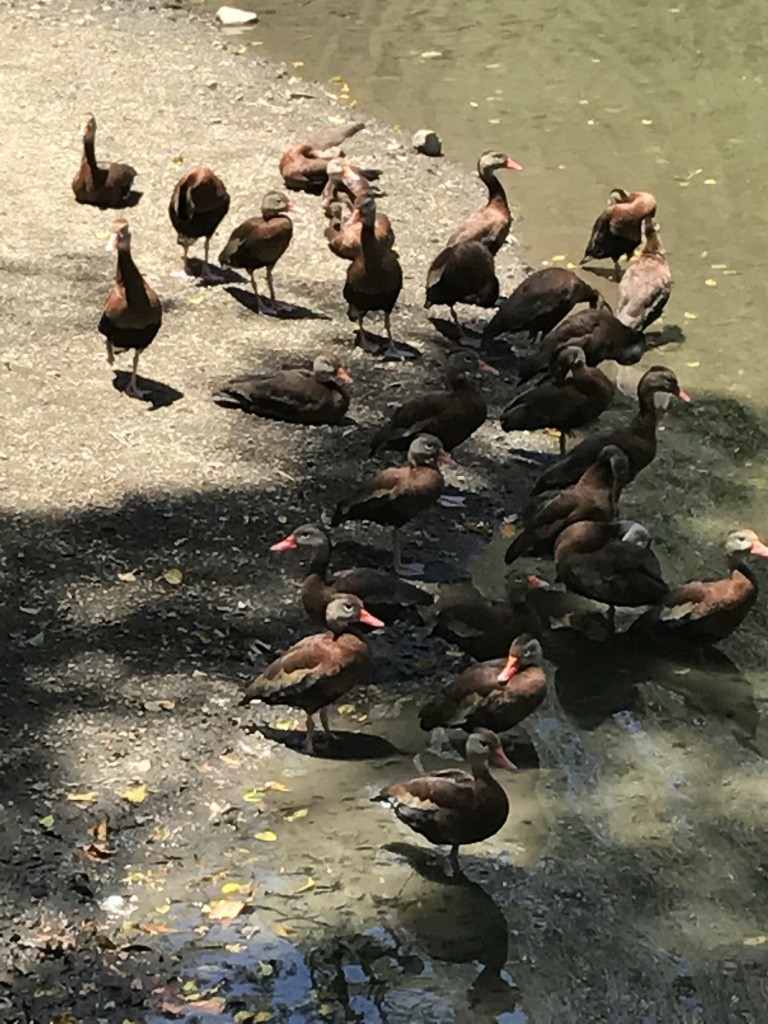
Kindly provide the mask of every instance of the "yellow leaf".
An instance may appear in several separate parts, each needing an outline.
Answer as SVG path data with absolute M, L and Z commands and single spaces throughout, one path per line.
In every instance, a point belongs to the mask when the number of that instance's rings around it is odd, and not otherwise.
M 292 937 L 295 933 L 294 929 L 285 924 L 279 922 L 274 925 L 272 929 L 275 935 L 279 937 L 286 938 Z
M 430 51 L 426 51 L 422 52 L 420 56 L 424 59 L 434 59 L 442 56 L 442 52 L 434 50 Z
M 762 935 L 759 935 L 748 937 L 743 940 L 743 944 L 747 946 L 753 946 L 762 945 L 768 942 L 768 936 L 760 934 Z
M 284 820 L 287 822 L 293 822 L 302 819 L 308 815 L 308 808 L 300 808 L 295 811 L 285 816 Z
M 260 970 L 262 977 L 271 977 L 274 973 L 274 968 L 272 964 L 266 961 L 259 961 Z
M 308 876 L 306 881 L 304 884 L 294 891 L 295 895 L 310 891 L 315 888 L 316 882 L 312 876 Z
M 94 233 L 96 238 L 101 241 L 107 241 L 111 236 L 111 232 L 107 230 L 99 230 Z
M 563 262 L 567 258 L 565 254 L 556 254 L 551 257 L 551 262 L 555 263 L 558 262 Z
M 176 155 L 170 158 L 171 163 L 178 165 L 182 164 L 184 159 L 182 155 Z
M 67 794 L 67 800 L 71 801 L 71 802 L 86 803 L 92 802 L 98 799 L 98 792 L 94 791 L 87 791 L 89 792 L 73 793 Z
M 170 901 L 166 899 L 163 903 L 155 908 L 156 912 L 163 915 L 168 913 L 170 910 L 172 905 Z
M 148 793 L 145 783 L 125 789 L 120 795 L 123 799 L 132 804 L 136 805 L 140 805 L 146 800 Z
M 245 792 L 243 798 L 246 802 L 257 803 L 264 799 L 264 790 L 252 789 Z
M 183 574 L 181 570 L 177 568 L 169 568 L 164 574 L 164 578 L 169 584 L 178 585 L 183 581 Z
M 210 919 L 224 921 L 233 920 L 238 917 L 247 905 L 247 900 L 224 899 L 211 902 L 208 915 Z
M 703 180 L 703 184 L 708 185 L 714 185 L 717 183 L 715 178 L 708 178 Z
M 281 792 L 288 792 L 290 791 L 289 787 L 285 784 L 279 781 L 270 780 L 265 784 L 265 788 L 272 791 Z
M 273 831 L 269 830 L 266 830 L 255 834 L 255 838 L 260 841 L 269 843 L 276 842 L 278 838 L 277 834 Z
M 117 578 L 122 582 L 132 582 L 136 581 L 136 574 L 132 571 L 125 572 L 117 572 Z
M 339 714 L 343 715 L 347 715 L 351 714 L 354 710 L 354 705 L 346 703 L 338 706 L 336 710 Z
M 54 823 L 54 816 L 50 814 L 46 816 L 39 819 L 39 823 L 44 829 L 49 830 L 53 827 Z
M 275 728 L 282 731 L 289 731 L 293 729 L 295 725 L 295 721 L 294 720 L 282 718 L 277 720 L 275 724 Z
M 224 947 L 228 952 L 233 953 L 238 953 L 243 951 L 247 948 L 246 944 L 242 943 L 227 943 Z
M 260 1010 L 252 1017 L 252 1024 L 266 1024 L 274 1019 L 274 1016 L 272 1012 L 267 1010 Z
M 653 124 L 653 121 L 650 119 L 642 119 L 641 122 L 643 125 L 648 126 Z
M 685 365 L 690 368 L 697 368 L 701 365 L 699 361 L 693 361 L 685 363 L 687 364 Z
M 711 264 L 711 269 L 716 270 L 723 270 L 727 269 L 727 264 L 719 263 L 717 264 Z
M 238 55 L 245 53 L 247 48 L 243 44 L 239 44 L 232 47 L 232 53 Z
M 515 536 L 517 532 L 517 528 L 515 524 L 510 522 L 511 523 L 503 523 L 500 529 L 500 534 L 504 539 L 509 539 Z
M 711 287 L 717 287 L 717 282 L 716 280 L 712 278 L 708 278 L 704 282 L 706 286 Z
M 226 882 L 221 887 L 221 891 L 224 895 L 228 895 L 242 892 L 250 890 L 250 885 L 236 882 Z
M 77 1019 L 72 1013 L 61 1013 L 52 1018 L 51 1024 L 77 1024 Z
M 698 318 L 697 314 L 691 312 L 685 311 L 683 315 L 685 319 L 690 320 L 694 320 Z
M 341 84 L 344 80 L 343 76 L 339 75 L 334 75 L 328 80 L 334 84 Z

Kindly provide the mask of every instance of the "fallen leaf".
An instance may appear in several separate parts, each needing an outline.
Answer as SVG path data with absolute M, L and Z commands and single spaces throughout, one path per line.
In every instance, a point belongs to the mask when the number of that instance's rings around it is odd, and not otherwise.
M 290 788 L 284 783 L 279 781 L 271 780 L 265 783 L 265 789 L 278 792 L 290 792 Z
M 253 803 L 257 803 L 263 800 L 265 794 L 263 790 L 257 789 L 252 789 L 247 791 L 243 794 L 243 798 L 246 802 Z
M 176 165 L 181 165 L 184 161 L 184 157 L 181 155 L 176 155 L 170 158 L 170 162 Z
M 163 1013 L 176 1017 L 199 1012 L 204 1012 L 218 1014 L 224 1011 L 226 1004 L 225 998 L 217 997 L 183 1001 L 173 995 L 162 1000 L 160 1007 Z
M 266 830 L 255 834 L 255 838 L 260 841 L 269 843 L 276 842 L 278 838 L 277 834 L 273 831 L 269 830 Z
M 61 1013 L 52 1018 L 51 1024 L 77 1024 L 77 1019 L 73 1014 L 67 1013 Z
M 239 916 L 248 904 L 248 900 L 223 899 L 211 902 L 208 915 L 211 920 L 227 921 L 233 920 Z
M 179 585 L 183 579 L 183 574 L 181 570 L 175 567 L 167 570 L 164 574 L 164 578 L 170 585 Z
M 175 929 L 165 922 L 148 922 L 141 925 L 141 930 L 150 934 L 171 934 L 175 933 Z
M 159 711 L 172 711 L 175 707 L 175 700 L 162 699 L 160 700 L 148 700 L 143 702 L 144 709 L 152 712 Z
M 419 55 L 424 59 L 434 59 L 442 56 L 443 55 L 441 51 L 432 50 L 430 51 L 424 51 Z
M 155 908 L 156 912 L 162 915 L 167 914 L 171 909 L 172 905 L 170 901 L 166 899 L 163 903 Z
M 53 828 L 54 822 L 54 816 L 49 814 L 39 819 L 39 823 L 43 829 L 49 830 Z
M 687 364 L 685 365 L 690 368 L 697 368 L 701 365 L 699 361 L 693 361 L 685 363 Z
M 125 582 L 132 582 L 136 581 L 137 577 L 133 571 L 129 571 L 127 572 L 118 572 L 117 575 L 118 580 Z
M 120 794 L 121 798 L 134 805 L 140 805 L 146 800 L 148 793 L 147 787 L 144 783 L 139 785 L 130 787 L 126 789 Z
M 89 803 L 98 799 L 98 792 L 94 791 L 89 791 L 87 792 L 73 793 L 67 794 L 67 800 L 78 803 Z
M 233 953 L 238 953 L 244 951 L 248 946 L 244 943 L 227 943 L 224 947 L 228 952 Z M 237 1014 L 235 1018 L 237 1021 Z
M 287 822 L 293 822 L 302 819 L 308 815 L 308 808 L 300 808 L 295 811 L 285 816 L 284 820 Z
M 266 961 L 259 961 L 259 965 L 261 974 L 264 978 L 272 976 L 274 973 L 274 966 L 270 962 Z
M 293 729 L 295 725 L 295 721 L 290 719 L 278 719 L 275 724 L 275 728 L 282 731 L 289 731 Z
M 717 282 L 715 279 L 711 278 L 707 278 L 704 282 L 706 286 L 711 287 L 717 287 Z
M 227 895 L 243 892 L 250 892 L 250 885 L 245 883 L 240 883 L 231 881 L 224 883 L 221 887 L 222 894 Z
M 295 930 L 288 925 L 279 922 L 274 925 L 272 929 L 275 935 L 282 938 L 290 938 L 295 934 Z
M 708 179 L 704 179 L 703 184 L 708 185 L 714 185 L 717 183 L 716 179 L 712 178 L 706 178 Z
M 308 876 L 304 884 L 294 891 L 294 895 L 302 894 L 302 893 L 310 891 L 315 888 L 316 882 L 312 876 Z
M 697 314 L 691 312 L 685 311 L 683 314 L 684 318 L 688 320 L 694 320 L 698 318 Z
M 653 124 L 653 121 L 650 119 L 641 119 L 641 124 L 648 126 Z
M 768 936 L 760 934 L 762 935 L 759 935 L 748 937 L 743 940 L 743 944 L 747 946 L 753 946 L 762 945 L 768 942 Z

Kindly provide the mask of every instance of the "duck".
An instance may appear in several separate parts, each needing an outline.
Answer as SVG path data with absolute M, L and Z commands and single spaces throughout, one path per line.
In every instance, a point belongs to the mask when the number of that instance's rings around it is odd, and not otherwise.
M 302 604 L 309 619 L 318 624 L 324 624 L 327 605 L 340 592 L 355 594 L 373 614 L 389 623 L 404 614 L 406 609 L 431 605 L 434 599 L 429 592 L 406 581 L 391 573 L 367 567 L 354 568 L 339 572 L 330 572 L 332 545 L 329 532 L 317 523 L 306 523 L 293 530 L 286 537 L 269 547 L 272 552 L 307 550 L 310 555 L 310 563 L 301 590 Z
M 427 432 L 439 438 L 445 451 L 450 452 L 464 442 L 485 422 L 487 415 L 487 404 L 484 396 L 472 379 L 480 373 L 493 374 L 499 373 L 470 349 L 460 348 L 450 353 L 445 364 L 446 391 L 430 392 L 410 399 L 393 412 L 388 422 L 375 432 L 371 441 L 370 451 L 372 455 L 384 450 L 406 450 L 416 435 Z
M 560 455 L 566 451 L 566 438 L 574 429 L 591 424 L 612 404 L 615 386 L 599 368 L 587 366 L 586 353 L 578 345 L 568 345 L 555 352 L 552 362 L 552 380 L 518 393 L 502 412 L 500 420 L 503 431 L 528 430 L 546 428 L 559 430 Z
M 681 388 L 674 372 L 665 366 L 655 365 L 649 368 L 639 380 L 637 390 L 639 408 L 637 414 L 628 425 L 587 437 L 541 474 L 535 483 L 531 493 L 536 494 L 569 486 L 576 482 L 587 468 L 607 445 L 620 447 L 629 459 L 629 483 L 655 458 L 657 446 L 656 430 L 657 424 L 657 413 L 655 399 L 656 394 L 669 394 L 687 403 L 691 401 L 690 396 Z
M 332 528 L 349 520 L 374 522 L 392 527 L 392 546 L 395 572 L 399 575 L 421 575 L 424 567 L 417 563 L 403 564 L 401 557 L 400 529 L 411 520 L 424 512 L 437 502 L 443 492 L 444 480 L 437 463 L 449 458 L 442 448 L 440 440 L 431 434 L 420 434 L 409 445 L 406 465 L 385 468 L 363 483 L 353 496 L 337 505 L 332 518 Z
M 594 260 L 611 259 L 614 263 L 617 275 L 621 272 L 619 262 L 621 257 L 629 258 L 641 242 L 641 223 L 645 217 L 655 217 L 657 205 L 656 197 L 648 191 L 634 191 L 629 193 L 622 189 L 612 189 L 607 207 L 596 219 L 580 265 Z
M 360 599 L 352 594 L 341 593 L 334 596 L 326 608 L 325 623 L 327 631 L 301 639 L 267 667 L 247 688 L 240 703 L 246 705 L 257 699 L 269 705 L 285 705 L 303 710 L 306 715 L 306 753 L 312 755 L 314 751 L 315 713 L 319 712 L 324 731 L 329 734 L 328 706 L 343 696 L 354 687 L 369 685 L 372 677 L 372 659 L 369 643 L 357 630 L 359 623 L 380 629 L 385 625 L 367 610 Z
M 670 297 L 672 284 L 671 273 L 658 227 L 650 216 L 642 220 L 642 243 L 639 251 L 633 258 L 620 280 L 617 317 L 623 323 L 639 331 L 644 331 L 660 317 Z
M 547 334 L 579 303 L 586 302 L 593 308 L 604 308 L 608 305 L 600 293 L 571 270 L 559 267 L 548 267 L 531 273 L 499 307 L 491 321 L 485 327 L 483 336 L 486 340 L 495 338 L 502 334 L 527 333 L 530 339 Z
M 670 590 L 657 606 L 632 625 L 632 633 L 650 633 L 654 638 L 665 642 L 700 645 L 715 644 L 727 638 L 740 626 L 755 603 L 758 595 L 758 579 L 749 562 L 752 557 L 768 558 L 768 547 L 754 530 L 740 529 L 729 534 L 725 542 L 725 551 L 729 574 L 723 578 L 690 581 Z
M 175 185 L 169 205 L 169 214 L 172 225 L 176 231 L 178 244 L 182 247 L 184 266 L 186 270 L 189 247 L 200 237 L 204 237 L 204 268 L 208 267 L 210 240 L 229 210 L 230 196 L 222 180 L 210 168 L 198 165 L 193 167 L 182 176 Z
M 106 246 L 107 251 L 117 251 L 115 283 L 107 298 L 98 327 L 99 332 L 105 337 L 108 363 L 113 366 L 115 355 L 132 349 L 134 353 L 131 376 L 123 391 L 125 395 L 141 399 L 147 394 L 138 387 L 137 374 L 140 355 L 151 343 L 159 331 L 162 321 L 162 306 L 159 296 L 148 284 L 134 262 L 131 251 L 131 234 L 127 220 L 119 219 L 112 224 L 110 238 Z
M 627 480 L 629 465 L 627 456 L 617 445 L 607 444 L 601 450 L 596 461 L 587 468 L 575 484 L 560 491 L 538 495 L 530 499 L 522 515 L 523 529 L 515 535 L 506 552 L 505 561 L 509 564 L 525 553 L 540 554 L 551 552 L 557 537 L 568 525 L 583 520 L 610 522 L 615 518 L 619 496 Z
M 76 201 L 81 204 L 92 205 L 102 208 L 118 208 L 129 205 L 132 195 L 133 185 L 137 172 L 133 167 L 125 163 L 100 164 L 95 159 L 95 148 L 96 119 L 93 114 L 88 114 L 82 126 L 83 154 L 80 166 L 72 182 L 72 187 Z
M 352 379 L 336 353 L 328 351 L 317 354 L 310 369 L 283 369 L 264 373 L 248 374 L 230 380 L 214 396 L 214 401 L 221 406 L 236 408 L 266 418 L 307 425 L 339 425 L 344 421 L 350 402 L 350 394 L 346 386 Z
M 360 224 L 360 248 L 348 267 L 343 294 L 348 306 L 348 318 L 358 323 L 359 331 L 358 340 L 362 347 L 366 347 L 365 317 L 369 312 L 380 311 L 384 313 L 385 329 L 389 345 L 384 355 L 391 358 L 404 358 L 392 339 L 390 318 L 402 287 L 402 270 L 397 256 L 386 242 L 376 238 L 376 203 L 371 196 L 356 199 L 353 211 L 347 223 L 347 228 Z
M 505 192 L 496 175 L 497 171 L 503 169 L 522 171 L 522 165 L 504 153 L 493 151 L 486 151 L 480 155 L 477 165 L 478 176 L 488 190 L 488 199 L 486 203 L 461 221 L 448 240 L 446 246 L 451 247 L 468 242 L 479 242 L 485 246 L 494 257 L 498 253 L 508 237 L 511 228 L 512 218 Z
M 255 277 L 255 270 L 266 268 L 266 278 L 271 304 L 276 302 L 272 274 L 275 265 L 288 249 L 293 235 L 293 223 L 288 213 L 296 210 L 295 205 L 282 192 L 270 191 L 264 196 L 261 206 L 261 216 L 248 219 L 233 230 L 226 244 L 219 255 L 220 266 L 245 269 L 249 274 L 251 283 L 255 295 L 259 298 Z
M 346 209 L 347 214 L 351 213 L 356 198 L 370 195 L 375 198 L 381 194 L 381 189 L 370 180 L 345 157 L 336 157 L 328 161 L 326 170 L 327 182 L 320 197 L 324 213 L 327 219 L 333 219 L 337 214 L 336 205 L 339 204 Z
M 476 661 L 487 661 L 504 656 L 515 637 L 521 634 L 529 634 L 537 638 L 541 638 L 542 624 L 536 611 L 528 599 L 531 589 L 542 585 L 538 577 L 511 572 L 505 577 L 505 601 L 490 601 L 476 592 L 468 595 L 465 590 L 458 598 L 449 593 L 440 595 L 434 608 L 426 611 L 425 616 L 433 619 L 433 634 L 457 646 Z
M 556 351 L 568 345 L 577 345 L 584 350 L 587 366 L 596 366 L 606 360 L 613 360 L 622 365 L 632 365 L 640 361 L 648 348 L 644 334 L 624 324 L 606 307 L 598 309 L 589 308 L 576 311 L 567 316 L 543 338 L 534 351 L 521 359 L 518 365 L 518 379 L 523 384 L 538 374 L 545 373 Z
M 328 167 L 329 179 L 327 189 L 328 195 L 324 210 L 329 223 L 324 233 L 332 253 L 345 260 L 354 260 L 361 250 L 362 221 L 357 219 L 350 225 L 349 220 L 354 208 L 354 199 L 374 194 L 370 183 L 346 161 L 338 159 L 330 161 Z M 377 210 L 374 226 L 374 237 L 378 244 L 393 248 L 395 243 L 395 236 L 389 217 L 384 213 Z
M 282 154 L 279 164 L 279 170 L 287 189 L 293 191 L 301 191 L 317 195 L 321 195 L 328 181 L 327 167 L 330 160 L 343 156 L 343 143 L 366 127 L 364 121 L 337 127 L 328 127 L 315 133 L 307 139 L 292 146 Z M 377 180 L 381 174 L 379 169 L 358 169 L 360 174 L 370 180 Z
M 543 702 L 546 691 L 546 677 L 543 665 L 543 653 L 541 645 L 535 637 L 524 634 L 515 637 L 509 645 L 506 657 L 481 662 L 466 669 L 438 694 L 419 710 L 420 727 L 426 732 L 439 727 L 448 728 L 459 727 L 469 732 L 483 727 L 499 734 L 512 729 L 532 713 Z
M 659 603 L 670 591 L 664 579 L 658 559 L 652 549 L 650 533 L 643 524 L 633 521 L 618 521 L 610 523 L 582 521 L 569 526 L 561 532 L 556 541 L 554 551 L 557 580 L 565 585 L 567 589 L 584 597 L 609 605 L 609 622 L 613 630 L 616 605 L 633 607 Z
M 499 283 L 495 271 L 494 257 L 486 245 L 476 241 L 467 241 L 446 247 L 433 260 L 428 270 L 426 285 L 425 308 L 435 305 L 448 305 L 453 322 L 461 329 L 455 306 L 458 302 L 484 308 L 490 308 L 495 305 L 499 296 Z
M 402 822 L 433 844 L 450 846 L 449 862 L 456 878 L 462 874 L 458 856 L 460 846 L 482 841 L 496 834 L 508 820 L 509 804 L 505 791 L 490 773 L 489 763 L 507 770 L 515 770 L 515 765 L 506 757 L 497 734 L 485 729 L 477 729 L 467 738 L 465 755 L 470 771 L 451 768 L 426 773 L 407 782 L 396 783 L 381 790 L 372 800 L 388 806 Z

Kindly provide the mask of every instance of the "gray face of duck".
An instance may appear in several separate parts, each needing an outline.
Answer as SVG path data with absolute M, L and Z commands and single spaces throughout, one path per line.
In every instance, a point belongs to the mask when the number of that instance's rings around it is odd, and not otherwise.
M 621 531 L 621 542 L 646 549 L 650 547 L 651 543 L 651 535 L 644 525 L 635 521 L 622 521 L 620 525 Z
M 445 456 L 440 439 L 433 435 L 427 434 L 420 434 L 410 444 L 407 455 L 408 461 L 412 466 L 427 466 L 436 467 L 441 456 Z
M 498 371 L 483 360 L 472 349 L 458 349 L 449 355 L 445 364 L 445 377 L 449 382 L 485 374 L 498 375 Z
M 274 217 L 286 214 L 291 211 L 295 210 L 295 205 L 282 193 L 275 191 L 270 191 L 264 197 L 261 204 L 262 216 L 268 220 Z
M 487 175 L 501 169 L 507 169 L 521 171 L 522 167 L 518 162 L 506 154 L 499 151 L 486 151 L 479 156 L 477 168 L 479 176 L 483 179 Z
M 520 603 L 524 601 L 528 593 L 530 586 L 528 577 L 526 574 L 518 572 L 510 572 L 505 579 L 505 596 L 508 604 L 512 605 Z
M 569 345 L 559 351 L 556 356 L 553 371 L 554 378 L 560 382 L 564 381 L 574 374 L 578 369 L 586 366 L 586 356 L 583 349 L 579 346 Z
M 355 594 L 339 594 L 330 601 L 326 609 L 325 617 L 327 626 L 334 634 L 340 634 L 348 630 L 357 623 L 363 623 L 373 627 L 380 628 L 384 626 L 383 622 L 372 615 L 364 608 L 363 603 Z
M 316 356 L 313 362 L 313 373 L 316 379 L 322 383 L 326 383 L 333 380 L 339 383 L 350 383 L 352 379 L 336 354 L 332 352 L 325 352 Z
M 474 771 L 486 771 L 489 761 L 495 765 L 510 770 L 515 770 L 516 766 L 506 757 L 498 736 L 490 730 L 484 729 L 477 729 L 467 738 L 465 756 L 467 761 Z
M 728 535 L 725 544 L 725 550 L 728 560 L 739 560 L 748 554 L 755 555 L 759 557 L 768 557 L 768 546 L 764 544 L 757 534 L 750 529 L 741 529 Z

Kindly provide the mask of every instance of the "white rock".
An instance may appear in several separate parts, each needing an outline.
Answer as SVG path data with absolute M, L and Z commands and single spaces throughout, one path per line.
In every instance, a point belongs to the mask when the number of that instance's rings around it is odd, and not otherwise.
M 429 156 L 436 157 L 442 155 L 442 143 L 438 134 L 431 130 L 422 129 L 418 131 L 413 135 L 412 142 L 413 148 L 417 151 Z
M 216 13 L 215 18 L 224 26 L 240 26 L 257 23 L 258 19 L 258 15 L 254 12 L 247 11 L 229 6 L 222 6 Z

